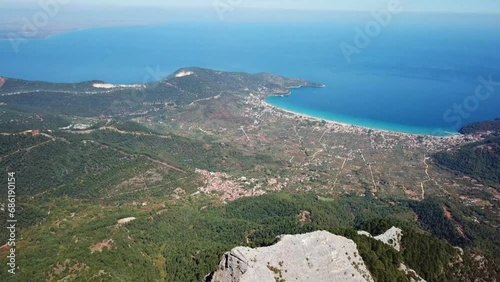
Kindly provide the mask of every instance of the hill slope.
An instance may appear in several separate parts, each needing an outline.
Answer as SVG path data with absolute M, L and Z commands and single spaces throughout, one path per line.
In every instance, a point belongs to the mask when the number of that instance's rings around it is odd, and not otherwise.
M 428 281 L 490 281 L 498 276 L 499 225 L 497 191 L 492 187 L 481 187 L 467 179 L 439 168 L 429 161 L 430 154 L 464 145 L 477 137 L 457 136 L 446 138 L 407 135 L 346 126 L 291 114 L 269 106 L 262 100 L 269 95 L 286 94 L 289 87 L 319 85 L 305 81 L 266 74 L 227 73 L 197 68 L 185 68 L 158 82 L 144 85 L 112 85 L 97 81 L 74 84 L 59 84 L 0 79 L 0 162 L 3 182 L 7 183 L 7 172 L 16 172 L 17 246 L 17 274 L 11 277 L 4 268 L 0 269 L 0 281 L 25 281 L 92 280 L 115 281 L 200 281 L 217 267 L 221 254 L 238 246 L 254 248 L 271 246 L 278 235 L 309 233 L 319 229 L 353 240 L 371 276 L 377 281 L 406 281 L 407 277 L 399 269 L 402 262 Z M 375 239 L 392 225 L 402 229 L 401 253 Z M 2 227 L 0 236 L 0 264 L 7 265 L 9 232 Z M 6 205 L 0 203 L 0 216 L 5 223 L 9 213 Z M 375 238 L 358 235 L 360 229 L 370 232 Z M 7 185 L 0 185 L 0 194 L 7 195 Z M 452 246 L 464 248 L 463 255 Z
M 0 90 L 0 103 L 4 103 L 15 109 L 33 112 L 48 112 L 67 115 L 73 115 L 89 117 L 94 116 L 125 116 L 142 114 L 163 108 L 167 105 L 186 105 L 198 100 L 208 99 L 224 95 L 246 95 L 250 93 L 266 95 L 288 93 L 290 87 L 311 86 L 319 87 L 322 85 L 297 79 L 290 79 L 275 75 L 267 74 L 251 74 L 223 72 L 199 68 L 185 68 L 160 81 L 142 85 L 111 85 L 98 81 L 70 84 L 60 84 L 40 82 L 33 82 L 7 78 Z

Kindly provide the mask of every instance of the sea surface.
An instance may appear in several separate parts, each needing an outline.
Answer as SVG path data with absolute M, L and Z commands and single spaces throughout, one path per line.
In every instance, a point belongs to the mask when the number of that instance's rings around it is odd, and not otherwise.
M 325 84 L 326 88 L 308 88 L 294 89 L 288 97 L 268 97 L 267 102 L 281 108 L 325 119 L 374 128 L 402 132 L 441 135 L 457 131 L 465 123 L 500 118 L 500 21 L 491 16 L 488 21 L 481 20 L 481 16 L 455 17 L 448 19 L 442 15 L 409 17 L 402 14 L 393 17 L 392 21 L 371 37 L 369 44 L 355 45 L 356 28 L 363 29 L 372 19 L 369 14 L 358 17 L 306 22 L 241 23 L 230 22 L 177 23 L 154 26 L 102 28 L 76 31 L 38 40 L 30 40 L 19 45 L 19 52 L 15 52 L 10 41 L 0 40 L 0 76 L 58 82 L 76 82 L 95 79 L 115 83 L 142 83 L 160 79 L 182 67 L 197 66 L 229 71 L 266 72 L 306 79 Z M 344 43 L 358 48 L 348 61 L 340 46 Z M 483 86 L 488 79 L 495 81 Z

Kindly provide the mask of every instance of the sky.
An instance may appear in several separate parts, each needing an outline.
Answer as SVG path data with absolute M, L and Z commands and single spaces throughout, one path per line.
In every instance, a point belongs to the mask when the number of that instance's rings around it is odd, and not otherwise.
M 500 0 L 177 0 L 79 0 L 3 0 L 0 7 L 7 8 L 37 8 L 40 2 L 49 2 L 53 1 L 68 2 L 68 5 L 75 7 L 82 6 L 92 7 L 97 6 L 128 6 L 159 7 L 166 8 L 183 7 L 192 8 L 213 7 L 214 5 L 240 7 L 266 9 L 321 10 L 357 10 L 361 11 L 370 10 L 380 10 L 387 6 L 390 1 L 398 1 L 405 6 L 405 11 L 428 12 L 465 13 L 500 13 Z

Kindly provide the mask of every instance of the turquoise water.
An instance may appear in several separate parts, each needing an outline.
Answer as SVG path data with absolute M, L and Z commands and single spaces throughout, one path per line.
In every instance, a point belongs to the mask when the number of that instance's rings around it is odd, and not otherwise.
M 480 76 L 500 82 L 500 24 L 496 19 L 485 22 L 471 17 L 467 21 L 455 19 L 453 23 L 440 19 L 412 17 L 395 21 L 381 31 L 361 53 L 352 56 L 351 64 L 347 62 L 339 46 L 343 41 L 352 44 L 356 27 L 364 27 L 366 20 L 357 19 L 302 23 L 187 23 L 158 26 L 105 28 L 93 29 L 63 34 L 43 40 L 33 40 L 21 45 L 19 54 L 14 52 L 9 41 L 0 41 L 0 76 L 59 82 L 75 82 L 94 79 L 104 80 L 113 83 L 140 83 L 159 79 L 182 67 L 197 66 L 229 71 L 270 72 L 286 76 L 302 78 L 325 84 L 326 88 L 305 88 L 294 90 L 289 97 L 271 97 L 266 100 L 275 106 L 327 119 L 375 128 L 404 132 L 443 135 L 447 131 L 454 132 L 466 123 L 500 117 L 500 87 L 496 83 L 488 98 L 482 100 L 474 99 Z M 457 112 L 453 106 L 468 103 L 466 112 Z

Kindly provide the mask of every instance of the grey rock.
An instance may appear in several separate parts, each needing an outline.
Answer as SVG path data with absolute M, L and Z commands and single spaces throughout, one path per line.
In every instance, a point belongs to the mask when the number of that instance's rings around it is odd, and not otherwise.
M 237 247 L 224 254 L 217 270 L 210 281 L 215 282 L 242 282 L 313 281 L 317 282 L 328 281 L 373 281 L 371 276 L 358 252 L 356 244 L 352 240 L 323 231 L 319 231 L 311 233 L 298 235 L 283 235 L 276 244 L 268 247 L 257 248 Z

